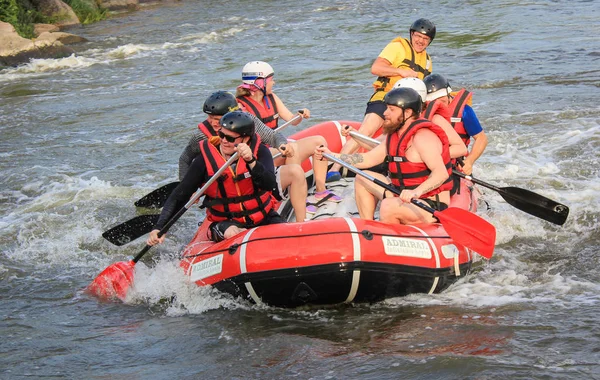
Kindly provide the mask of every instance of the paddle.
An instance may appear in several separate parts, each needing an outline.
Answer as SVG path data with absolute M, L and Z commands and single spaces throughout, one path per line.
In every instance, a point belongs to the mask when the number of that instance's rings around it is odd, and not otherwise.
M 455 242 L 468 248 L 489 259 L 492 257 L 496 238 L 496 230 L 494 226 L 482 218 L 468 211 L 454 207 L 450 207 L 442 211 L 438 211 L 414 199 L 410 202 L 435 216 L 448 234 Z M 400 195 L 401 192 L 393 186 L 384 182 L 341 160 L 329 154 L 326 153 L 322 155 L 329 160 L 345 167 L 351 171 L 390 191 L 395 194 Z
M 101 236 L 116 246 L 121 246 L 139 238 L 140 237 L 152 231 L 153 227 L 157 222 L 160 214 L 149 214 L 137 216 L 106 231 Z M 273 157 L 274 160 L 280 157 L 283 153 L 277 152 Z
M 149 193 L 138 200 L 133 204 L 137 207 L 154 208 L 161 208 L 164 204 L 168 198 L 170 194 L 180 182 L 171 182 Z M 278 132 L 290 125 L 297 120 L 303 116 L 297 115 L 287 122 L 283 124 L 273 131 Z M 299 110 L 298 113 L 303 113 L 303 110 Z
M 529 214 L 558 225 L 562 225 L 565 223 L 569 213 L 569 208 L 565 205 L 556 202 L 550 199 L 531 191 L 516 187 L 504 187 L 500 188 L 480 180 L 456 170 L 452 170 L 454 175 L 467 179 L 475 183 L 498 192 L 507 203 Z
M 121 246 L 130 242 L 150 232 L 158 220 L 160 214 L 149 214 L 145 215 L 140 215 L 133 218 L 106 231 L 101 236 L 116 246 Z
M 362 141 L 368 145 L 372 148 L 377 147 L 380 143 L 380 141 L 355 131 L 350 131 L 349 133 L 351 137 Z
M 135 264 L 153 247 L 147 244 L 130 262 L 119 262 L 112 264 L 99 274 L 87 288 L 93 294 L 101 298 L 110 299 L 116 297 L 122 300 L 125 298 L 127 291 L 133 280 L 133 272 Z M 236 153 L 227 160 L 227 161 L 190 199 L 165 225 L 158 233 L 158 237 L 164 236 L 170 228 L 204 193 L 221 175 L 230 165 L 238 159 L 240 153 Z
M 179 185 L 178 181 L 167 184 L 149 193 L 138 200 L 133 204 L 137 207 L 154 208 L 162 208 L 171 192 Z
M 475 183 L 498 192 L 507 203 L 529 214 L 558 225 L 563 225 L 568 217 L 569 211 L 568 207 L 536 193 L 528 190 L 516 187 L 506 187 L 500 188 L 480 180 L 456 170 L 452 170 L 454 175 L 467 179 Z M 372 146 L 377 146 L 379 141 L 351 130 L 349 134 L 353 137 L 366 143 Z

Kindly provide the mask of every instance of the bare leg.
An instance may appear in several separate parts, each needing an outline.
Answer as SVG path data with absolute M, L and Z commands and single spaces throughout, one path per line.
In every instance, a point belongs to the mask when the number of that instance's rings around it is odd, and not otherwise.
M 279 172 L 281 183 L 281 188 L 284 189 L 289 188 L 290 201 L 294 209 L 296 221 L 299 222 L 303 222 L 306 217 L 306 208 L 307 186 L 303 169 L 299 164 L 287 164 L 280 167 Z
M 365 116 L 358 131 L 359 133 L 370 137 L 374 135 L 377 130 L 383 126 L 384 120 L 380 116 L 375 113 L 369 113 L 365 115 Z M 340 153 L 347 154 L 351 154 L 357 151 L 359 147 L 358 143 L 353 139 L 349 139 L 343 146 Z M 341 167 L 339 164 L 334 164 L 329 171 L 339 171 Z
M 380 221 L 386 223 L 407 224 L 430 223 L 436 222 L 431 214 L 410 203 L 404 203 L 397 197 L 383 199 L 380 210 Z
M 286 164 L 294 163 L 299 164 L 314 154 L 315 148 L 322 145 L 327 146 L 327 143 L 324 137 L 320 136 L 311 136 L 296 141 L 292 143 L 294 146 L 295 155 L 286 159 Z M 316 186 L 316 191 L 320 192 L 326 189 L 325 184 L 328 162 L 325 160 L 322 161 L 313 159 L 313 169 Z
M 234 225 L 233 225 L 226 229 L 226 230 L 223 235 L 224 235 L 224 239 L 228 239 L 246 230 L 245 228 L 241 228 Z
M 378 201 L 382 199 L 384 189 L 371 181 L 357 175 L 355 182 L 355 197 L 360 217 L 366 220 L 374 220 L 374 214 Z M 389 179 L 381 174 L 373 172 L 367 171 L 365 172 L 379 179 L 384 182 L 389 183 Z
M 278 167 L 285 164 L 286 162 L 286 161 L 285 157 L 281 156 L 275 159 L 274 160 L 274 166 L 277 167 Z M 269 151 L 270 150 L 272 155 L 274 155 L 278 153 L 279 151 L 276 149 L 272 147 L 269 147 Z

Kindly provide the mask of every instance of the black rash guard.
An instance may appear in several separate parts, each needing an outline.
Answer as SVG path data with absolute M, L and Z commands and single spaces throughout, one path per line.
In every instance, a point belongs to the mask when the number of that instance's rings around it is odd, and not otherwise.
M 188 202 L 195 191 L 203 186 L 209 179 L 207 170 L 204 158 L 200 156 L 193 160 L 191 165 L 180 183 L 172 192 L 164 205 L 155 229 L 162 229 L 167 222 Z M 266 191 L 272 191 L 272 189 L 277 187 L 276 178 L 274 171 L 274 165 L 271 153 L 268 147 L 261 143 L 257 155 L 257 160 L 254 167 L 250 169 L 251 176 L 254 186 L 258 189 Z

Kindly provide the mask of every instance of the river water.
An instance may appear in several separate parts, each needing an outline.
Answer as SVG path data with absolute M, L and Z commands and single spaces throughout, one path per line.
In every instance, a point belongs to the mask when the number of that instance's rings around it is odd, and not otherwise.
M 324 379 L 352 378 L 559 379 L 600 378 L 600 278 L 599 179 L 600 157 L 600 52 L 597 47 L 600 19 L 595 1 L 500 0 L 455 2 L 426 0 L 402 7 L 395 1 L 189 1 L 142 9 L 72 31 L 90 40 L 68 59 L 42 60 L 0 71 L 0 336 L 0 378 L 281 378 Z M 268 60 L 276 71 L 276 91 L 291 109 L 307 106 L 314 117 L 301 127 L 332 119 L 361 120 L 371 88 L 370 64 L 387 42 L 399 34 L 406 36 L 411 21 L 426 16 L 437 24 L 438 34 L 430 49 L 435 71 L 446 75 L 455 89 L 465 87 L 475 92 L 474 107 L 491 141 L 474 175 L 497 186 L 520 186 L 570 206 L 567 224 L 558 227 L 515 209 L 493 191 L 481 189 L 489 208 L 479 214 L 497 227 L 498 239 L 493 259 L 440 295 L 417 295 L 376 304 L 301 310 L 285 310 L 256 306 L 186 284 L 177 266 L 177 256 L 191 237 L 200 213 L 188 212 L 173 229 L 166 242 L 138 263 L 134 292 L 126 304 L 101 302 L 81 291 L 105 266 L 130 258 L 144 246 L 141 240 L 117 248 L 100 237 L 103 231 L 136 215 L 133 200 L 176 178 L 178 156 L 195 127 L 204 117 L 201 110 L 204 99 L 216 89 L 235 90 L 242 66 L 249 60 Z

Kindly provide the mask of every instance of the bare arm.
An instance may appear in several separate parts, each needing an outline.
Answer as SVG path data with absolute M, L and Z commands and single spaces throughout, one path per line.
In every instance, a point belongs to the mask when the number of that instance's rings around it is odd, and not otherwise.
M 410 69 L 393 67 L 391 63 L 386 59 L 377 56 L 371 68 L 371 72 L 373 75 L 387 77 L 401 76 L 404 77 L 417 77 L 417 73 Z
M 387 153 L 385 144 L 380 144 L 380 145 L 365 153 L 343 154 L 334 154 L 334 156 L 360 169 L 370 168 L 379 164 L 384 161 Z
M 450 154 L 451 158 L 464 157 L 468 152 L 467 148 L 462 140 L 458 134 L 454 129 L 450 123 L 442 116 L 437 114 L 432 118 L 432 122 L 439 126 L 443 129 L 447 136 L 449 141 L 450 149 Z
M 468 156 L 464 159 L 464 163 L 463 170 L 467 175 L 472 175 L 472 167 L 475 161 L 481 156 L 485 149 L 488 143 L 488 138 L 484 131 L 482 131 L 475 136 L 471 136 L 475 139 L 471 151 Z

